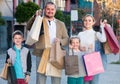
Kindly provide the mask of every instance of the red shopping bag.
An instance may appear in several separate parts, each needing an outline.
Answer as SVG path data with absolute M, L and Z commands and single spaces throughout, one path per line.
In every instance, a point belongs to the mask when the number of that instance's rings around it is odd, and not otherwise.
M 105 29 L 104 27 L 106 35 L 109 47 L 110 47 L 111 52 L 115 54 L 119 52 L 119 44 L 117 39 L 111 27 L 107 26 L 105 26 Z
M 86 82 L 93 80 L 93 76 L 85 76 L 84 79 L 85 83 Z
M 92 52 L 94 53 L 90 53 L 83 56 L 83 60 L 84 62 L 87 75 L 87 76 L 91 76 L 104 72 L 103 64 L 102 63 L 101 56 L 99 52 Z

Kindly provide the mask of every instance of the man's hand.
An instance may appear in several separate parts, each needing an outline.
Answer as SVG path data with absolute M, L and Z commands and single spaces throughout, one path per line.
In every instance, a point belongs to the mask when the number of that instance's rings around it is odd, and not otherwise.
M 55 43 L 58 42 L 60 42 L 60 39 L 59 38 L 55 38 Z

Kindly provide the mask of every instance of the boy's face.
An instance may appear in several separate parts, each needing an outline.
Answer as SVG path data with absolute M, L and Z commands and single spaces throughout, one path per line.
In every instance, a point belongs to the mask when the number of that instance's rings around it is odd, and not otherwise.
M 20 46 L 22 44 L 23 38 L 21 35 L 15 35 L 13 39 L 13 41 L 15 44 L 16 45 Z
M 73 39 L 71 43 L 73 49 L 79 49 L 80 45 L 79 39 Z
M 92 26 L 93 26 L 95 22 L 94 22 L 92 17 L 89 16 L 85 18 L 84 23 L 84 27 L 87 29 L 92 28 Z

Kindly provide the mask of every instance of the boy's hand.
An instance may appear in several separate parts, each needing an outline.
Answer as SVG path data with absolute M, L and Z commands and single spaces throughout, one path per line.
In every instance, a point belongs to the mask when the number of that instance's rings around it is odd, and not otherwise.
M 25 82 L 28 83 L 30 79 L 30 76 L 28 75 L 26 75 Z
M 7 59 L 7 63 L 12 63 L 11 59 L 9 59 L 11 58 Z

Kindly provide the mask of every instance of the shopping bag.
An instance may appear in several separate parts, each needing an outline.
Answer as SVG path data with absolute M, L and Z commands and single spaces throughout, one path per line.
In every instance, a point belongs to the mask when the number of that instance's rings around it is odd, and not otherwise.
M 110 47 L 108 43 L 108 41 L 103 44 L 105 54 L 111 54 L 112 52 Z
M 96 75 L 97 74 L 105 72 L 104 71 L 104 70 L 101 58 L 100 52 L 92 52 L 94 53 L 90 53 L 83 56 L 83 60 L 84 62 L 87 75 L 88 76 Z
M 9 64 L 7 63 L 5 63 L 5 64 L 0 75 L 0 79 L 1 77 L 2 79 L 7 80 L 7 76 L 8 68 Z
M 58 43 L 53 44 L 50 51 L 50 57 L 49 62 L 54 66 L 59 69 L 63 69 L 64 65 L 64 57 L 66 53 L 66 51 L 61 49 L 60 42 L 56 42 Z
M 43 74 L 47 73 L 46 72 L 46 68 L 47 64 L 49 58 L 50 48 L 48 48 L 44 50 L 39 64 L 37 72 Z
M 41 28 L 43 17 L 40 16 L 36 16 L 36 17 L 30 31 L 28 34 L 27 38 L 25 43 L 28 45 L 32 45 L 38 41 L 39 39 Z
M 86 82 L 93 80 L 93 76 L 85 76 L 84 79 L 85 83 Z
M 47 21 L 44 17 L 43 20 L 43 33 L 44 34 L 40 35 L 38 43 L 37 41 L 35 45 L 36 47 L 36 49 L 41 49 L 50 48 L 51 47 L 50 40 L 49 32 L 48 27 Z
M 61 77 L 62 75 L 62 70 L 59 69 L 54 66 L 49 62 L 47 63 L 46 72 L 47 77 L 48 76 L 57 77 Z
M 65 67 L 65 74 L 68 75 L 79 74 L 79 70 L 78 57 L 76 54 L 75 56 L 73 50 L 72 49 L 72 53 L 74 54 L 66 56 L 64 57 Z
M 105 26 L 104 30 L 105 28 L 105 31 L 107 38 L 108 43 L 113 54 L 114 53 L 115 54 L 119 52 L 119 47 L 120 49 L 118 41 L 111 27 L 109 26 Z
M 11 66 L 8 66 L 8 76 L 7 74 L 8 78 L 8 84 L 17 84 L 17 82 L 16 73 L 13 65 L 9 65 Z

